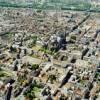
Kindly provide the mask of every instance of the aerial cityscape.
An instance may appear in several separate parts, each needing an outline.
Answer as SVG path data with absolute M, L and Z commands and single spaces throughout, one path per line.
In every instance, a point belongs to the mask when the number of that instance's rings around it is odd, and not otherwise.
M 0 0 L 0 100 L 100 100 L 100 0 Z

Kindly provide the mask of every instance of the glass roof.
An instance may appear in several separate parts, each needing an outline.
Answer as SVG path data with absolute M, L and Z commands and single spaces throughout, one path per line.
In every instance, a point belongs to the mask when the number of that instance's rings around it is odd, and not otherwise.
M 38 9 L 51 10 L 74 10 L 89 11 L 96 11 L 100 12 L 100 0 L 0 0 L 0 6 L 3 7 L 15 7 L 30 8 Z

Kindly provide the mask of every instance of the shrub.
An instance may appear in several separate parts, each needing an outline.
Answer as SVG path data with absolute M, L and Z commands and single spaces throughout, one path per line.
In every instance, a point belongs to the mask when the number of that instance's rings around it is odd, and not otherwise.
M 37 36 L 34 36 L 32 37 L 33 41 L 32 43 L 35 45 L 37 40 Z
M 32 70 L 35 70 L 39 68 L 39 65 L 37 64 L 33 64 L 31 67 Z
M 74 35 L 72 35 L 71 38 L 72 40 L 76 40 L 76 36 Z

